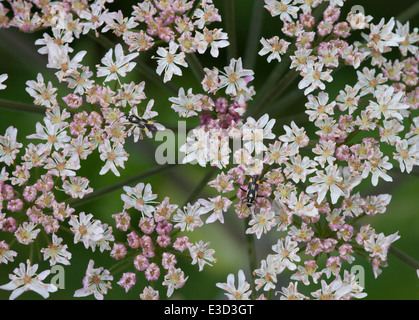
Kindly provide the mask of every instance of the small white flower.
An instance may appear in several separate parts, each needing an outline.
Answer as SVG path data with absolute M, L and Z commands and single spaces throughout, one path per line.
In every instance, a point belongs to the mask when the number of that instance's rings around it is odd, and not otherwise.
M 10 300 L 14 300 L 24 292 L 29 291 L 33 291 L 39 294 L 44 298 L 48 298 L 50 292 L 55 292 L 59 289 L 57 287 L 51 284 L 46 284 L 42 282 L 50 273 L 50 270 L 46 270 L 38 274 L 36 272 L 38 268 L 38 264 L 31 266 L 30 260 L 27 260 L 27 266 L 23 263 L 19 263 L 19 268 L 14 269 L 14 274 L 10 274 L 8 278 L 12 281 L 7 284 L 0 286 L 0 289 L 12 291 L 12 292 L 9 298 Z
M 278 262 L 274 259 L 273 255 L 268 255 L 267 259 L 261 261 L 261 268 L 255 270 L 254 273 L 259 278 L 255 280 L 256 290 L 258 290 L 263 287 L 263 291 L 268 291 L 272 289 L 275 289 L 277 281 L 277 268 Z
M 334 115 L 334 108 L 336 104 L 335 100 L 329 103 L 329 96 L 327 92 L 321 91 L 317 97 L 311 95 L 307 96 L 309 101 L 305 104 L 307 110 L 304 112 L 309 115 L 309 121 L 313 122 L 315 120 L 319 119 L 323 119 L 329 115 Z
M 36 229 L 37 225 L 37 224 L 32 222 L 28 222 L 24 221 L 22 225 L 19 225 L 18 229 L 16 230 L 14 234 L 18 242 L 19 242 L 26 245 L 32 243 L 36 239 L 38 235 L 41 230 L 40 229 Z
M 316 62 L 316 63 L 310 61 L 302 67 L 300 74 L 304 78 L 299 82 L 298 87 L 300 89 L 305 89 L 304 94 L 307 95 L 315 90 L 319 88 L 324 91 L 325 87 L 324 81 L 331 82 L 333 79 L 330 74 L 331 74 L 331 70 L 327 69 L 328 70 L 324 71 L 323 70 L 324 65 L 320 63 Z
M 123 147 L 123 144 L 119 143 L 114 143 L 111 147 L 110 141 L 105 139 L 105 143 L 99 145 L 100 158 L 102 161 L 106 161 L 105 165 L 104 165 L 99 173 L 101 175 L 103 175 L 110 170 L 117 176 L 121 176 L 117 168 L 120 167 L 124 168 L 124 162 L 128 160 L 128 156 Z
M 364 170 L 362 172 L 362 178 L 364 179 L 368 177 L 371 172 L 372 174 L 372 179 L 371 181 L 374 187 L 378 184 L 378 180 L 381 176 L 385 181 L 390 182 L 394 180 L 386 172 L 394 167 L 389 161 L 388 163 L 389 157 L 387 156 L 383 157 L 383 153 L 379 151 L 380 152 L 375 152 L 372 156 L 368 158 L 365 164 Z
M 251 70 L 244 69 L 243 67 L 241 58 L 237 59 L 231 58 L 229 66 L 224 68 L 225 72 L 220 72 L 219 79 L 219 85 L 217 90 L 226 87 L 226 94 L 233 96 L 237 96 L 239 92 L 243 91 L 249 93 L 251 92 L 247 85 L 253 78 L 254 72 Z
M 181 231 L 193 231 L 194 229 L 203 225 L 203 222 L 200 217 L 203 213 L 203 208 L 201 207 L 199 201 L 193 205 L 189 203 L 185 206 L 183 210 L 177 209 L 177 213 L 173 215 L 172 220 L 175 223 L 174 228 L 180 228 Z
M 419 166 L 419 144 L 417 143 L 409 147 L 407 140 L 403 140 L 396 144 L 396 149 L 397 153 L 394 154 L 394 159 L 398 161 L 400 165 L 401 172 L 405 171 L 408 173 L 412 172 L 413 166 Z
M 16 141 L 17 135 L 18 130 L 11 126 L 7 128 L 4 136 L 0 136 L 0 162 L 4 162 L 8 167 L 13 163 L 16 156 L 23 144 Z
M 241 270 L 239 270 L 238 275 L 238 282 L 236 288 L 235 282 L 235 278 L 234 274 L 229 274 L 227 278 L 227 283 L 216 283 L 216 286 L 226 291 L 225 295 L 231 300 L 249 300 L 251 295 L 250 284 L 246 281 L 244 272 Z
M 172 97 L 168 99 L 172 104 L 171 108 L 178 113 L 180 117 L 184 117 L 187 118 L 193 116 L 198 115 L 197 111 L 201 111 L 200 96 L 192 93 L 192 88 L 189 88 L 187 94 L 185 94 L 185 90 L 181 86 L 178 93 L 178 97 Z
M 268 63 L 277 58 L 278 62 L 281 62 L 281 55 L 285 54 L 287 50 L 290 43 L 284 40 L 279 38 L 278 36 L 274 36 L 274 37 L 266 40 L 266 39 L 262 37 L 260 41 L 263 46 L 263 48 L 257 53 L 262 56 L 263 56 L 269 53 L 269 55 L 267 58 Z
M 8 244 L 3 240 L 1 241 L 0 242 L 0 264 L 8 264 L 9 261 L 12 262 L 14 261 L 14 257 L 18 256 L 17 255 L 17 252 L 10 249 L 9 244 Z M 0 214 L 0 227 L 2 227 L 2 222 L 6 214 L 4 213 L 2 214 Z
M 280 141 L 288 143 L 290 148 L 291 148 L 291 154 L 295 154 L 298 153 L 300 147 L 301 148 L 307 146 L 309 142 L 309 139 L 305 131 L 304 127 L 299 128 L 295 123 L 293 120 L 291 123 L 291 127 L 290 127 L 286 125 L 283 126 L 286 133 L 286 134 L 278 137 Z
M 406 56 L 409 52 L 414 55 L 417 53 L 418 49 L 417 44 L 419 41 L 418 28 L 414 28 L 413 32 L 411 33 L 409 32 L 410 27 L 410 23 L 408 20 L 404 26 L 400 21 L 396 21 L 397 25 L 396 34 L 401 38 L 401 42 L 400 43 L 399 48 L 403 55 Z
M 199 202 L 202 206 L 203 210 L 205 213 L 212 212 L 210 216 L 207 218 L 206 223 L 212 223 L 218 220 L 222 223 L 224 223 L 224 219 L 223 212 L 227 212 L 228 208 L 232 205 L 232 201 L 225 197 L 223 197 L 219 195 L 218 197 L 208 199 L 211 201 L 209 201 L 204 199 L 200 199 L 198 200 Z
M 73 296 L 76 297 L 85 297 L 89 295 L 93 294 L 97 300 L 103 300 L 104 296 L 111 287 L 111 283 L 109 282 L 113 280 L 113 277 L 108 270 L 106 270 L 102 267 L 94 268 L 94 260 L 90 260 L 86 272 L 85 276 L 82 281 L 83 287 L 80 289 L 76 290 Z
M 350 284 L 347 284 L 343 283 L 341 279 L 337 278 L 328 285 L 325 281 L 326 280 L 321 280 L 321 289 L 311 293 L 312 296 L 317 299 L 322 300 L 339 300 L 344 296 L 352 291 L 352 288 Z
M 297 253 L 299 250 L 297 242 L 292 240 L 290 236 L 286 236 L 285 240 L 278 239 L 278 243 L 272 246 L 272 250 L 276 253 L 274 257 L 286 268 L 290 270 L 295 270 L 297 267 L 294 261 L 298 263 L 301 259 Z
M 74 234 L 74 243 L 83 242 L 86 249 L 90 246 L 94 247 L 94 243 L 98 241 L 103 238 L 104 230 L 100 221 L 93 219 L 93 214 L 87 214 L 87 215 L 83 212 L 81 212 L 78 218 L 76 215 L 72 215 L 69 224 L 71 226 L 71 230 Z
M 70 265 L 70 261 L 69 260 L 71 259 L 72 255 L 71 253 L 67 251 L 67 245 L 65 245 L 61 244 L 63 240 L 64 239 L 57 237 L 54 232 L 52 236 L 52 242 L 47 246 L 49 247 L 41 249 L 41 253 L 43 253 L 43 258 L 45 261 L 49 259 L 50 259 L 50 266 L 52 266 L 58 263 L 61 264 L 66 265 Z
M 60 46 L 53 42 L 47 43 L 48 51 L 48 63 L 46 67 L 59 70 L 56 75 L 59 81 L 63 81 L 66 76 L 72 73 L 77 72 L 77 69 L 83 67 L 80 63 L 87 51 L 79 51 L 71 60 L 68 54 L 71 50 L 67 44 Z
M 259 154 L 267 149 L 263 142 L 264 139 L 274 139 L 276 135 L 272 133 L 272 129 L 276 121 L 275 119 L 269 119 L 268 114 L 265 114 L 257 121 L 251 117 L 248 117 L 245 123 L 242 128 L 243 136 L 243 141 L 248 141 L 244 143 L 244 147 L 251 153 L 256 152 L 254 153 Z
M 322 170 L 316 172 L 317 176 L 309 178 L 309 181 L 314 183 L 306 188 L 306 193 L 310 194 L 314 193 L 318 193 L 317 199 L 317 203 L 321 203 L 326 195 L 327 191 L 330 191 L 331 200 L 334 205 L 337 201 L 340 196 L 344 196 L 344 193 L 339 186 L 339 184 L 343 179 L 339 172 L 337 165 L 333 166 L 330 165 L 325 169 L 326 173 Z
M 200 166 L 205 167 L 209 160 L 210 152 L 210 132 L 203 127 L 192 129 L 190 135 L 189 133 L 186 140 L 186 144 L 182 145 L 178 151 L 183 152 L 187 155 L 183 159 L 182 163 L 193 163 L 195 160 Z
M 385 119 L 391 118 L 395 118 L 403 122 L 403 116 L 401 112 L 410 108 L 408 104 L 403 103 L 402 100 L 404 96 L 404 92 L 400 91 L 396 93 L 394 87 L 390 86 L 379 86 L 375 92 L 374 95 L 378 102 L 372 101 L 371 100 L 369 106 L 367 106 L 366 111 L 369 112 L 371 118 L 380 119 L 383 115 Z
M 261 238 L 262 234 L 265 234 L 273 228 L 277 223 L 276 216 L 273 210 L 263 207 L 262 207 L 258 213 L 252 213 L 252 218 L 249 222 L 249 227 L 246 231 L 246 234 L 255 234 L 258 240 Z
M 63 186 L 62 187 L 66 194 L 70 195 L 73 198 L 78 198 L 82 199 L 85 195 L 92 192 L 93 190 L 94 189 L 88 186 L 89 182 L 90 181 L 86 178 L 82 177 L 69 177 L 70 181 L 66 180 L 63 182 Z
M 368 35 L 363 33 L 362 36 L 368 43 L 368 47 L 373 49 L 381 53 L 385 52 L 387 47 L 393 47 L 398 46 L 400 42 L 404 40 L 398 35 L 392 32 L 395 25 L 395 21 L 393 17 L 386 23 L 383 17 L 378 25 L 370 24 L 370 34 Z
M 286 161 L 286 167 L 284 170 L 285 175 L 288 179 L 292 179 L 296 183 L 301 182 L 299 181 L 305 182 L 306 176 L 316 171 L 315 166 L 316 168 L 317 163 L 306 156 L 303 159 L 299 154 L 295 156 L 290 156 L 290 160 L 291 164 Z
M 297 290 L 298 282 L 293 282 L 295 283 L 290 282 L 288 287 L 282 287 L 282 291 L 278 292 L 281 294 L 280 300 L 303 300 L 307 298 Z
M 228 37 L 227 33 L 222 32 L 222 29 L 218 29 L 210 30 L 205 27 L 204 26 L 203 33 L 196 31 L 195 39 L 197 48 L 197 51 L 201 54 L 205 53 L 208 47 L 210 47 L 210 52 L 213 57 L 217 58 L 219 55 L 219 48 L 223 48 L 228 46 L 229 42 L 227 41 Z
M 279 1 L 273 0 L 265 0 L 266 5 L 264 6 L 270 13 L 273 17 L 280 15 L 279 16 L 279 17 L 282 21 L 287 22 L 291 22 L 293 18 L 294 19 L 297 19 L 297 13 L 299 9 L 298 7 L 290 5 L 290 4 L 292 0 L 283 0 Z
M 193 265 L 197 263 L 199 267 L 199 271 L 202 271 L 205 265 L 207 264 L 211 266 L 213 265 L 210 263 L 214 263 L 217 261 L 216 260 L 213 256 L 215 252 L 215 250 L 211 249 L 208 248 L 210 244 L 209 242 L 205 243 L 201 240 L 199 242 L 194 244 L 190 243 L 189 242 L 188 246 L 192 260 L 191 264 Z
M 121 195 L 121 199 L 123 200 L 124 204 L 124 209 L 128 209 L 132 207 L 139 211 L 144 215 L 151 218 L 156 208 L 151 204 L 158 203 L 154 201 L 157 197 L 157 195 L 152 193 L 152 189 L 150 184 L 145 185 L 144 183 L 139 183 L 134 187 L 124 186 L 123 188 L 126 193 Z
M 171 41 L 168 48 L 159 47 L 157 51 L 159 57 L 155 58 L 157 59 L 158 66 L 156 70 L 157 74 L 160 75 L 164 72 L 164 77 L 163 82 L 169 82 L 174 75 L 182 76 L 182 70 L 176 65 L 180 65 L 184 67 L 189 67 L 185 60 L 185 52 L 176 53 L 179 47 L 174 41 Z
M 61 149 L 65 144 L 72 139 L 67 135 L 67 131 L 62 127 L 60 123 L 52 123 L 48 118 L 44 118 L 45 127 L 39 122 L 36 123 L 36 134 L 33 134 L 26 137 L 29 139 L 35 139 L 46 140 L 46 143 L 39 147 L 37 152 L 39 156 L 40 155 L 46 153 L 50 153 L 53 146 L 55 150 Z
M 184 272 L 179 268 L 175 268 L 171 266 L 168 271 L 164 278 L 163 285 L 163 286 L 167 286 L 167 297 L 169 297 L 173 294 L 174 290 L 183 287 L 188 278 L 188 277 L 185 278 Z
M 136 66 L 136 62 L 129 62 L 138 56 L 139 54 L 138 52 L 124 55 L 123 51 L 122 46 L 118 43 L 115 48 L 115 63 L 113 60 L 113 51 L 112 47 L 104 56 L 101 61 L 105 67 L 97 66 L 98 70 L 97 75 L 98 77 L 102 77 L 106 76 L 104 82 L 108 82 L 114 80 L 118 80 L 119 82 L 119 77 L 125 77 L 127 73 L 131 71 Z

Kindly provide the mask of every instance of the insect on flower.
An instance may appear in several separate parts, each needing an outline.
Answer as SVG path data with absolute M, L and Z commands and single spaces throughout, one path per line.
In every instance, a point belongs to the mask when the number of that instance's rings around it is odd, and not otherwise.
M 126 115 L 126 119 L 132 124 L 135 125 L 142 130 L 152 132 L 157 132 L 158 130 L 154 123 L 153 122 L 143 118 L 141 118 L 133 114 L 129 115 Z
M 164 130 L 164 126 L 163 126 L 152 121 L 151 119 L 154 115 L 149 115 L 147 111 L 144 112 L 143 117 L 137 114 L 136 107 L 134 112 L 130 112 L 130 114 L 125 114 L 114 121 L 124 118 L 132 125 L 128 132 L 129 137 L 132 133 L 134 136 L 134 140 L 136 143 L 139 139 L 143 139 L 142 130 L 151 138 L 151 134 L 156 132 L 159 130 Z
M 260 182 L 260 176 L 258 175 L 252 175 L 249 180 L 249 182 L 248 187 L 246 191 L 242 189 L 242 190 L 246 192 L 246 199 L 247 203 L 246 204 L 249 209 L 253 204 L 258 195 L 258 190 Z

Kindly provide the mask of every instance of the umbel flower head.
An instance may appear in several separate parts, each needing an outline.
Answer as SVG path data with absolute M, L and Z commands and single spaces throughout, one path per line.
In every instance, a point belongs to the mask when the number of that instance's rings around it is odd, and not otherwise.
M 11 266 L 10 282 L 0 287 L 11 292 L 11 300 L 30 290 L 46 298 L 58 288 L 47 283 L 48 270 L 36 274 L 38 265 L 32 265 L 36 250 L 43 264 L 54 266 L 60 264 L 75 270 L 84 250 L 92 251 L 81 287 L 73 296 L 103 299 L 113 289 L 112 282 L 116 277 L 120 292 L 136 292 L 141 299 L 171 298 L 189 294 L 182 289 L 189 281 L 200 281 L 200 287 L 209 286 L 207 272 L 219 260 L 225 259 L 231 249 L 226 245 L 216 257 L 209 240 L 201 240 L 197 231 L 223 224 L 228 229 L 235 228 L 234 218 L 241 220 L 241 230 L 249 241 L 240 247 L 248 254 L 252 268 L 247 279 L 240 265 L 237 274 L 226 272 L 227 281 L 215 283 L 229 299 L 270 299 L 276 294 L 282 299 L 359 299 L 367 296 L 356 276 L 348 270 L 361 259 L 367 259 L 376 278 L 387 268 L 390 248 L 403 234 L 395 230 L 388 236 L 363 221 L 386 213 L 393 197 L 388 193 L 368 195 L 368 186 L 379 187 L 395 182 L 398 169 L 402 175 L 414 173 L 419 161 L 419 37 L 418 28 L 398 18 L 383 18 L 349 11 L 344 0 L 265 0 L 252 10 L 239 10 L 240 19 L 216 6 L 223 1 L 173 0 L 157 1 L 141 0 L 132 6 L 121 1 L 37 1 L 0 1 L 0 27 L 7 32 L 12 28 L 37 36 L 34 52 L 44 55 L 45 65 L 52 73 L 33 70 L 36 75 L 25 80 L 23 90 L 14 72 L 0 74 L 0 90 L 17 89 L 31 99 L 31 105 L 0 99 L 2 107 L 36 112 L 39 119 L 23 128 L 29 141 L 23 141 L 21 127 L 33 118 L 0 117 L 7 124 L 0 134 L 0 217 L 0 228 L 6 240 L 0 239 L 0 264 Z M 168 144 L 186 156 L 178 158 L 183 167 L 172 174 L 163 176 L 165 183 L 157 186 L 149 176 L 173 166 L 164 166 L 138 173 L 144 180 L 124 176 L 147 166 L 133 161 L 130 153 L 139 151 L 141 159 L 151 154 L 149 140 L 160 136 L 165 121 L 172 128 L 178 116 L 185 121 L 190 132 L 179 147 L 168 139 Z M 276 27 L 264 35 L 265 28 L 251 25 L 248 45 L 239 44 L 232 24 L 260 14 L 260 9 L 266 9 Z M 179 186 L 199 170 L 206 171 L 201 182 L 186 184 L 191 196 L 182 204 L 174 204 L 169 183 L 174 176 L 188 174 L 174 185 Z M 79 209 L 79 205 L 122 187 L 121 206 L 115 214 L 105 201 L 89 214 Z M 262 247 L 267 238 L 274 241 L 270 252 L 261 257 L 246 248 L 254 239 Z M 184 264 L 194 265 L 202 279 L 188 275 Z M 216 193 L 198 199 L 197 194 L 208 185 Z M 103 175 L 116 179 L 115 184 L 101 186 Z M 65 231 L 73 233 L 72 244 L 66 243 Z M 114 221 L 103 223 L 98 217 L 112 217 Z M 92 46 L 86 39 L 95 41 L 102 46 Z M 166 291 L 163 296 L 157 288 L 164 286 Z M 22 264 L 28 252 L 31 260 Z

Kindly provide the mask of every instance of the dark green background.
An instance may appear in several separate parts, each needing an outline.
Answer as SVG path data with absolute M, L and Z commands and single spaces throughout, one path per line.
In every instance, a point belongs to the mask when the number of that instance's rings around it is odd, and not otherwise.
M 199 274 L 197 266 L 191 266 L 187 260 L 178 259 L 189 279 L 184 288 L 174 292 L 173 298 L 186 299 L 223 299 L 225 295 L 215 286 L 215 282 L 225 282 L 229 272 L 237 275 L 238 269 L 244 269 L 248 274 L 248 267 L 243 223 L 236 218 L 233 210 L 225 215 L 225 225 L 218 223 L 207 225 L 193 233 L 187 234 L 193 240 L 210 241 L 218 261 L 212 268 L 207 266 Z M 417 176 L 393 173 L 394 183 L 381 182 L 373 191 L 367 182 L 362 194 L 390 193 L 393 197 L 386 214 L 362 220 L 363 225 L 369 223 L 379 232 L 390 234 L 400 230 L 401 239 L 396 242 L 395 246 L 414 258 L 419 259 L 419 212 L 417 201 L 419 183 Z M 61 88 L 51 71 L 46 68 L 46 56 L 38 55 L 34 40 L 41 37 L 43 31 L 32 34 L 23 34 L 14 29 L 0 30 L 0 74 L 8 73 L 7 89 L 0 92 L 0 98 L 31 103 L 31 98 L 24 90 L 26 80 L 36 80 L 37 73 L 41 72 L 46 80 L 51 80 L 55 86 Z M 359 257 L 355 263 L 365 266 L 367 299 L 419 299 L 419 281 L 414 270 L 389 254 L 389 265 L 378 278 L 374 280 L 370 265 Z M 141 141 L 135 144 L 130 140 L 126 147 L 131 156 L 119 178 L 110 173 L 99 177 L 99 158 L 96 152 L 86 160 L 78 174 L 90 178 L 92 188 L 100 188 L 155 167 L 154 152 L 157 143 L 150 141 Z M 154 193 L 160 194 L 158 200 L 163 200 L 164 196 L 169 196 L 172 203 L 183 204 L 205 175 L 208 169 L 189 165 L 181 165 L 141 182 L 152 184 Z M 68 234 L 60 233 L 73 255 L 70 266 L 66 268 L 66 289 L 52 294 L 53 299 L 70 299 L 75 291 L 82 287 L 82 281 L 89 259 L 96 259 L 95 267 L 102 266 L 109 268 L 113 262 L 108 256 L 108 252 L 102 254 L 85 250 L 81 244 L 74 246 Z M 359 4 L 364 6 L 366 13 L 374 17 L 373 23 L 378 23 L 381 17 L 390 18 L 404 12 L 417 1 L 368 0 L 364 1 L 348 1 L 343 10 L 344 17 L 352 5 Z M 0 109 L 0 135 L 10 124 L 18 128 L 18 141 L 25 143 L 24 137 L 34 132 L 36 121 L 41 121 L 42 115 L 35 113 L 31 114 Z M 77 208 L 77 212 L 84 211 L 93 214 L 103 222 L 113 225 L 112 214 L 121 211 L 123 203 L 120 196 L 122 190 L 118 190 L 101 199 Z M 177 115 L 170 107 L 169 97 L 176 96 L 168 90 L 147 80 L 145 90 L 148 99 L 155 99 L 155 110 L 159 112 L 160 122 L 168 126 L 176 125 Z M 239 56 L 243 56 L 246 49 L 248 31 L 255 0 L 237 0 L 235 10 L 236 31 Z M 304 96 L 296 91 L 296 81 L 270 111 L 279 120 L 288 121 L 297 110 L 304 111 Z M 99 63 L 106 50 L 88 37 L 74 41 L 74 51 L 87 50 L 83 63 L 92 66 Z M 105 299 L 137 299 L 145 284 L 144 276 L 140 273 L 136 286 L 127 294 L 116 283 L 120 278 L 113 280 L 113 288 Z M 255 67 L 255 79 L 253 83 L 257 93 L 267 78 L 275 62 L 268 64 L 265 57 L 258 57 Z M 8 283 L 8 273 L 29 255 L 29 246 L 16 245 L 13 249 L 19 251 L 19 255 L 12 264 L 0 266 L 0 284 Z M 261 36 L 266 38 L 281 34 L 277 18 L 273 18 L 263 9 Z M 190 70 L 183 69 L 185 76 L 181 78 L 173 76 L 172 84 L 186 88 L 193 87 L 195 93 L 199 92 L 199 85 Z M 354 74 L 339 73 L 328 87 L 332 95 L 354 80 Z M 217 60 L 206 54 L 199 58 L 204 67 L 216 66 L 220 68 L 228 64 L 225 48 Z M 258 242 L 258 260 L 266 257 L 275 238 L 263 237 Z M 140 67 L 125 80 L 145 80 Z M 124 6 L 125 12 L 129 12 L 132 1 L 116 1 L 112 6 Z M 303 284 L 299 284 L 299 289 L 307 295 L 319 287 L 305 288 Z M 287 277 L 280 275 L 278 289 L 288 285 Z M 41 297 L 31 292 L 23 294 L 20 298 L 37 299 Z M 225 10 L 222 0 L 214 0 L 222 15 Z M 140 54 L 151 68 L 155 68 L 155 61 L 147 60 L 147 54 Z M 124 241 L 125 234 L 114 228 L 115 237 Z M 205 189 L 201 196 L 215 195 L 213 190 Z M 0 290 L 0 299 L 7 299 L 10 293 Z M 411 26 L 418 26 L 418 15 L 411 19 Z M 40 271 L 49 267 L 46 263 L 40 261 Z M 60 98 L 67 92 L 64 87 L 58 91 Z M 282 127 L 278 125 L 274 129 L 277 134 L 281 132 Z M 165 298 L 166 288 L 162 288 L 160 295 Z M 224 22 L 213 26 L 226 28 Z M 191 119 L 191 126 L 197 124 Z M 34 261 L 39 258 L 35 252 Z M 261 46 L 258 42 L 257 52 Z

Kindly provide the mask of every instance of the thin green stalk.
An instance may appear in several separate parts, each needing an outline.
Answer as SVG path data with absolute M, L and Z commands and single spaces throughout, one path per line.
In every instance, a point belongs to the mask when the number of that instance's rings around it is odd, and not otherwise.
M 409 256 L 405 253 L 393 246 L 390 246 L 389 251 L 393 256 L 397 258 L 401 261 L 407 265 L 411 267 L 415 270 L 419 270 L 419 262 L 417 261 L 413 258 Z
M 262 101 L 266 95 L 279 80 L 282 76 L 289 66 L 289 64 L 285 63 L 283 59 L 281 63 L 277 63 L 269 75 L 269 77 L 265 80 L 263 85 L 261 88 L 257 90 L 257 94 L 254 99 L 251 105 L 251 108 L 248 108 L 246 113 L 244 117 L 245 117 L 251 112 L 253 112 L 254 107 L 260 104 L 260 101 Z
M 279 83 L 271 89 L 269 93 L 265 96 L 263 100 L 261 100 L 253 105 L 249 115 L 259 114 L 272 103 L 281 96 L 284 91 L 290 86 L 299 75 L 299 73 L 292 69 L 281 79 Z
M 4 99 L 0 99 L 0 108 L 15 111 L 28 113 L 32 113 L 44 115 L 46 111 L 45 107 L 41 106 L 37 106 L 33 104 L 28 104 L 20 102 L 12 101 Z
M 192 202 L 195 201 L 201 192 L 206 186 L 208 182 L 209 182 L 216 170 L 216 167 L 211 167 L 207 172 L 200 182 L 194 190 L 187 199 L 184 204 L 181 208 L 182 208 L 187 205 L 187 204 Z
M 256 299 L 255 278 L 254 270 L 258 269 L 257 268 L 257 259 L 256 255 L 255 244 L 254 235 L 252 234 L 246 234 L 247 245 L 248 253 L 249 265 L 251 277 L 250 286 L 251 284 L 252 296 L 252 300 Z M 251 219 L 250 216 L 245 219 L 244 220 L 245 225 L 245 229 L 248 227 L 250 219 Z
M 161 172 L 172 167 L 176 166 L 176 164 L 166 164 L 168 165 L 158 166 L 150 170 L 131 177 L 125 179 L 113 184 L 103 188 L 97 190 L 87 195 L 81 199 L 75 199 L 68 202 L 70 206 L 75 207 L 93 201 L 102 197 L 116 190 L 148 177 Z
M 149 80 L 153 82 L 158 86 L 161 88 L 165 88 L 166 89 L 172 93 L 177 95 L 179 90 L 178 87 L 173 84 L 168 82 L 164 83 L 161 78 L 156 72 L 156 70 L 150 67 L 146 64 L 142 62 L 137 59 L 138 65 L 139 71 L 140 69 L 140 74 Z
M 186 60 L 188 64 L 189 68 L 190 66 L 199 84 L 201 83 L 205 76 L 205 73 L 201 64 L 196 54 L 194 53 L 190 53 L 186 55 Z
M 396 17 L 396 21 L 397 20 L 401 22 L 404 23 L 413 18 L 417 15 L 419 14 L 419 2 L 417 2 L 411 6 Z
M 93 30 L 86 34 L 90 38 L 106 49 L 114 48 L 115 47 L 115 43 L 102 34 L 99 34 L 99 38 L 98 36 L 97 38 Z
M 260 34 L 262 23 L 263 18 L 264 2 L 263 0 L 255 0 L 253 8 L 253 12 L 249 26 L 249 32 L 245 51 L 244 58 L 244 66 L 248 69 L 253 69 L 257 55 L 258 49 L 260 46 L 259 39 L 260 41 Z
M 235 12 L 235 6 L 234 1 L 236 0 L 224 0 L 225 8 L 226 31 L 227 31 L 229 38 L 230 45 L 228 47 L 228 60 L 230 60 L 237 57 L 237 37 L 236 33 Z
M 122 265 L 124 265 L 128 263 L 132 263 L 132 260 L 140 253 L 135 251 L 127 254 L 124 258 L 113 265 L 107 269 L 112 273 L 110 274 L 115 274 L 118 272 L 113 272 L 111 271 L 118 267 Z
M 114 271 L 111 272 L 111 275 L 115 275 L 119 273 L 129 267 L 133 265 L 133 261 L 135 257 L 131 257 L 127 263 L 122 266 L 118 269 Z

